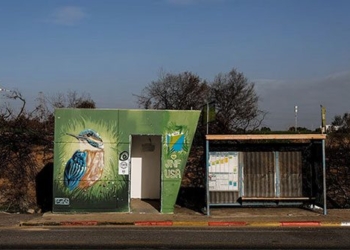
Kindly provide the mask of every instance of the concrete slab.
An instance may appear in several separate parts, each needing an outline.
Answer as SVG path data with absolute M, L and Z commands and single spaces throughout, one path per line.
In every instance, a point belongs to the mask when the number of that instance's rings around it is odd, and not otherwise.
M 180 227 L 193 226 L 243 226 L 262 227 L 285 226 L 339 226 L 350 225 L 350 210 L 329 210 L 329 215 L 323 215 L 321 211 L 314 211 L 298 208 L 238 208 L 224 209 L 216 208 L 212 216 L 207 216 L 194 211 L 191 212 L 187 209 L 178 208 L 174 214 L 146 213 L 96 213 L 74 214 L 60 214 L 46 213 L 41 216 L 25 221 L 20 222 L 22 226 L 55 226 L 59 225 L 64 226 L 92 226 L 115 225 L 154 226 L 176 226 Z
M 132 211 L 129 213 L 54 213 L 49 212 L 42 214 L 14 214 L 0 213 L 0 226 L 94 226 L 119 226 L 123 225 L 154 226 L 179 226 L 179 227 L 192 226 L 261 226 L 350 226 L 350 209 L 329 209 L 327 215 L 323 215 L 323 209 L 313 210 L 296 207 L 218 207 L 212 208 L 210 217 L 204 214 L 184 207 L 176 206 L 173 214 L 161 214 L 157 208 L 159 203 L 152 201 L 134 200 L 132 203 Z

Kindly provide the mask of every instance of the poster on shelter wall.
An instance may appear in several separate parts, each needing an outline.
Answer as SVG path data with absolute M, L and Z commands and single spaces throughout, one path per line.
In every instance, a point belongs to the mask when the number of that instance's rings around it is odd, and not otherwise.
M 238 152 L 209 152 L 209 168 L 208 175 L 209 187 L 209 191 L 238 191 L 238 160 Z

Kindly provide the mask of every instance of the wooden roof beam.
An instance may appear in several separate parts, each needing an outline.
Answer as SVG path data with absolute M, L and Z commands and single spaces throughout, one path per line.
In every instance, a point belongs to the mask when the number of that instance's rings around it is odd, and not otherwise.
M 221 135 L 217 134 L 219 135 L 206 135 L 206 139 L 209 140 L 325 140 L 326 138 L 326 134 L 238 134 L 232 134 L 234 135 L 227 134 Z

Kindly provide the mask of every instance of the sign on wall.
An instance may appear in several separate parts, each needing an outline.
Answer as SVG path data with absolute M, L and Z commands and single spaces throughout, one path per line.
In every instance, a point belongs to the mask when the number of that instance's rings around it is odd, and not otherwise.
M 128 175 L 129 173 L 129 153 L 127 151 L 123 151 L 119 156 L 119 163 L 118 174 L 121 175 Z
M 209 173 L 208 177 L 209 185 L 209 191 L 238 191 L 238 152 L 209 152 Z

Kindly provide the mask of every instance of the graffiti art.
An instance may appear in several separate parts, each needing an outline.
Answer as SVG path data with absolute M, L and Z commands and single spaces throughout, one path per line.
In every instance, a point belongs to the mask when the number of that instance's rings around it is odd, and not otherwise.
M 76 150 L 73 155 L 68 161 L 65 167 L 64 174 L 64 184 L 68 189 L 72 190 L 76 188 L 86 189 L 93 185 L 96 181 L 100 179 L 102 175 L 104 167 L 104 145 L 102 139 L 99 134 L 95 131 L 91 129 L 85 129 L 77 135 L 67 133 L 67 135 L 73 136 L 75 138 L 79 141 L 79 149 Z

